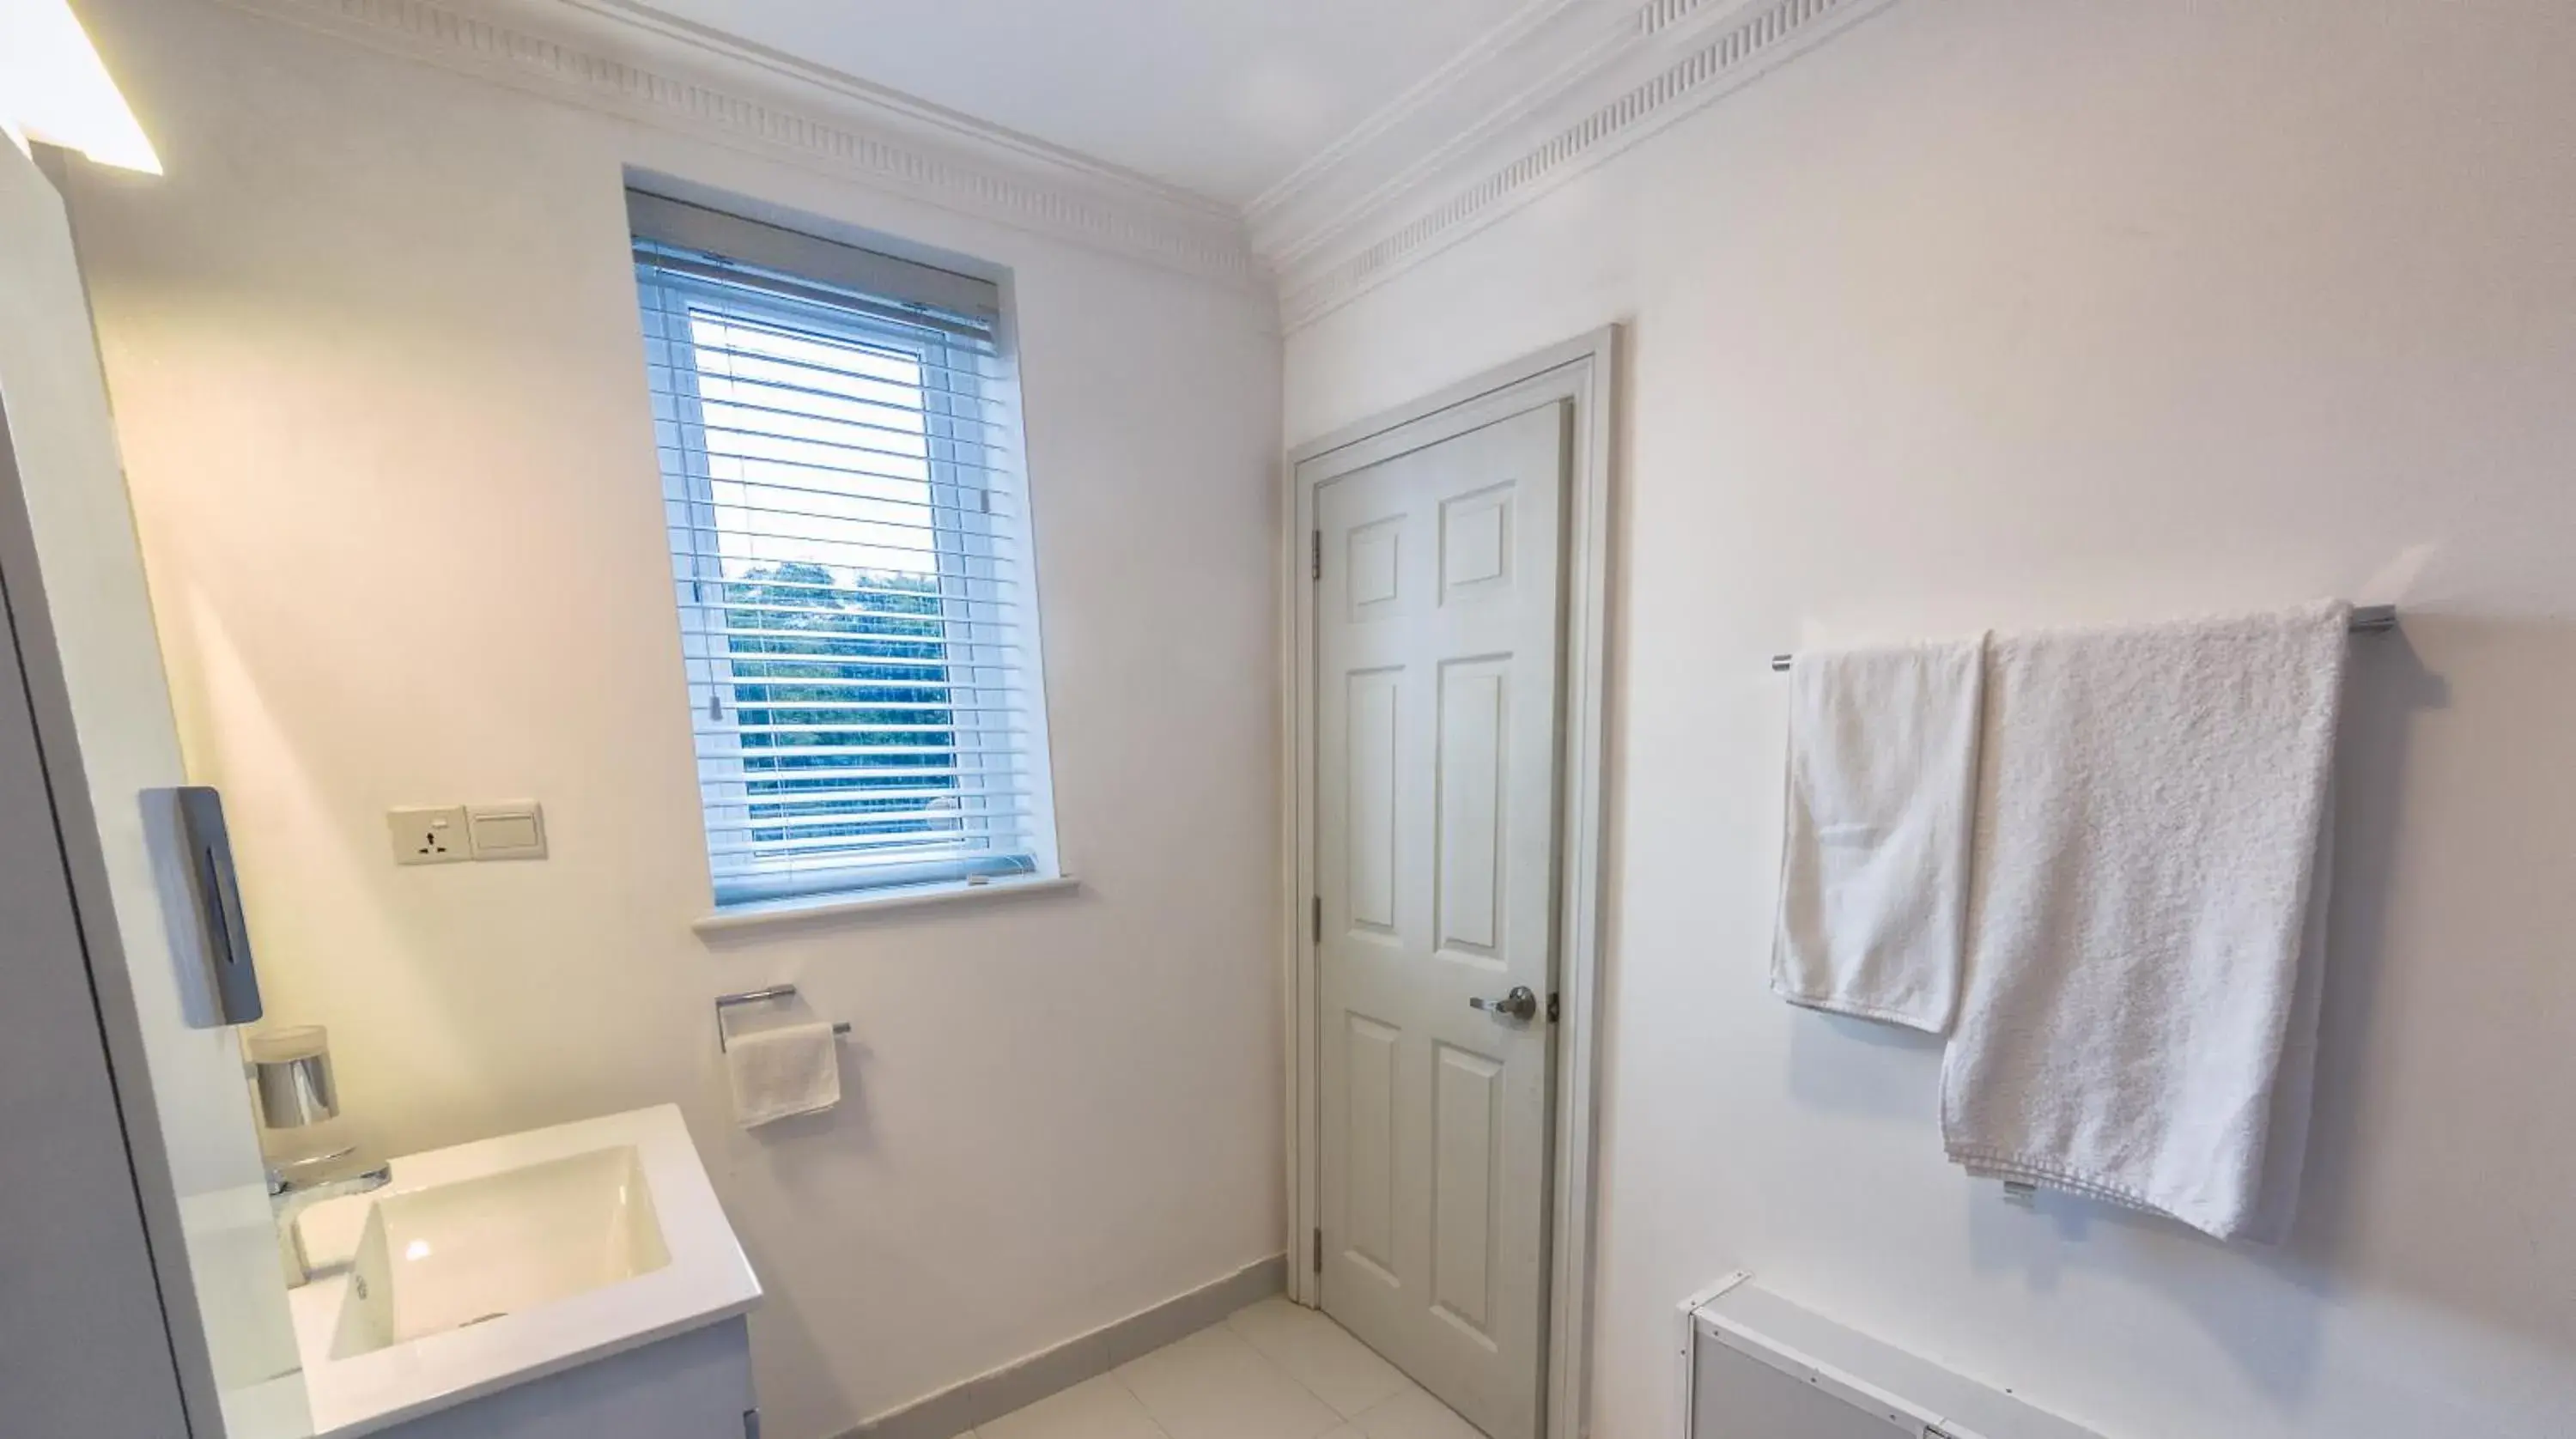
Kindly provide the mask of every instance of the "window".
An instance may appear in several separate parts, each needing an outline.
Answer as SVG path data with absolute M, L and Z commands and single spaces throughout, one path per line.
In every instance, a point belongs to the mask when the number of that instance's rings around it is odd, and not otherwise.
M 983 281 L 636 192 L 629 204 L 707 846 L 718 906 L 1054 871 L 1053 831 L 1025 493 L 1019 471 L 1016 380 L 997 340 L 998 291 Z

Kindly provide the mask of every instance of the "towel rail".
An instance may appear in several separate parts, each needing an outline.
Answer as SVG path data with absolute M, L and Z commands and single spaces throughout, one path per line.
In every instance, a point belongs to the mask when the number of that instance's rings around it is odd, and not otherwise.
M 2354 633 L 2376 633 L 2389 631 L 2397 628 L 2398 616 L 2397 607 L 2393 605 L 2358 606 L 2352 611 L 2349 628 Z M 1777 673 L 1791 669 L 1793 654 L 1782 653 L 1772 656 L 1770 668 Z
M 772 1000 L 791 999 L 798 995 L 797 987 L 792 984 L 779 984 L 752 990 L 716 996 L 714 1006 L 718 1012 L 717 1028 L 720 1052 L 727 1048 L 722 1019 L 722 1011 L 728 1007 Z M 837 1036 L 852 1033 L 852 1024 L 848 1021 L 835 1021 L 831 1031 Z

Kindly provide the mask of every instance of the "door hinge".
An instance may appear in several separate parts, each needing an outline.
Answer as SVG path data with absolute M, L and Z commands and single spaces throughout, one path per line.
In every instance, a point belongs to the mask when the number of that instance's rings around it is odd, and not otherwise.
M 1316 581 L 1320 581 L 1322 575 L 1321 530 L 1310 532 L 1311 550 L 1311 559 L 1310 564 L 1311 578 Z
M 1317 945 L 1321 943 L 1323 931 L 1323 909 L 1320 895 L 1314 895 L 1311 904 L 1311 928 L 1312 942 Z
M 1320 1273 L 1323 1269 L 1323 1236 L 1321 1228 L 1317 1227 L 1312 1232 L 1312 1272 Z
M 1548 996 L 1546 1006 L 1546 1017 L 1549 1023 L 1557 1023 L 1560 1018 L 1560 998 L 1558 993 L 1552 991 Z

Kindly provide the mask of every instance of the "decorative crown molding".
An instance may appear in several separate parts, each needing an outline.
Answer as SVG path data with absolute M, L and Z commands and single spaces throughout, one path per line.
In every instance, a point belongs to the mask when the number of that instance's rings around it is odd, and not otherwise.
M 237 10 L 289 22 L 418 61 L 918 198 L 956 211 L 1071 240 L 1247 290 L 1275 278 L 1283 325 L 1306 324 L 1833 35 L 1895 0 L 1528 0 L 1501 25 L 1251 202 L 1240 215 L 1213 200 L 877 85 L 653 12 L 632 0 L 216 0 Z
M 1201 197 L 834 71 L 609 0 L 517 0 L 507 18 L 439 0 L 219 0 L 232 8 L 334 35 L 382 51 L 903 194 L 956 211 L 1095 246 L 1232 286 L 1253 288 L 1262 278 L 1236 214 Z
M 1253 250 L 1277 276 L 1283 327 L 1299 328 L 1885 7 L 1895 0 L 1571 0 L 1533 6 L 1515 18 L 1516 34 L 1405 96 L 1256 202 L 1247 214 Z
M 1455 106 L 1455 97 L 1489 73 L 1511 64 L 1517 50 L 1594 0 L 1527 0 L 1523 7 L 1282 178 L 1267 187 L 1244 206 L 1247 221 L 1255 226 L 1298 202 L 1307 192 L 1327 183 L 1334 171 L 1361 162 L 1370 147 L 1428 117 L 1433 126 L 1444 123 L 1440 109 Z
M 1651 36 L 1680 23 L 1707 6 L 1713 0 L 1650 0 L 1637 11 L 1639 35 Z

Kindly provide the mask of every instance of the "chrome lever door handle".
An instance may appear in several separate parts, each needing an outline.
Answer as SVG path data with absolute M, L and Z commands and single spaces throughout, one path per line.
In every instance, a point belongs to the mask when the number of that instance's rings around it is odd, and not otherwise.
M 1538 1008 L 1538 1000 L 1534 992 L 1527 986 L 1517 986 L 1500 998 L 1473 997 L 1469 1000 L 1470 1008 L 1525 1022 L 1534 1018 Z

